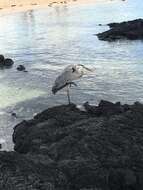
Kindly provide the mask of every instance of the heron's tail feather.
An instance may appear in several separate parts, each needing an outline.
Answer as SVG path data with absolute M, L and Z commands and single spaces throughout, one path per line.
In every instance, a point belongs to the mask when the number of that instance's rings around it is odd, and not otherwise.
M 65 84 L 60 86 L 56 85 L 55 84 L 52 88 L 52 93 L 55 94 L 60 90 L 64 88 L 64 87 L 68 85 L 67 83 Z

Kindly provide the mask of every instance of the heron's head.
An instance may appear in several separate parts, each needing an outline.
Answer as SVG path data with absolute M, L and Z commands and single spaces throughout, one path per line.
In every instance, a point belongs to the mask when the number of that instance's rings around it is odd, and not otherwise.
M 85 66 L 81 64 L 77 64 L 79 65 L 76 65 L 76 70 L 77 70 L 82 73 L 85 74 L 87 74 L 89 72 L 94 72 L 89 68 L 88 68 Z

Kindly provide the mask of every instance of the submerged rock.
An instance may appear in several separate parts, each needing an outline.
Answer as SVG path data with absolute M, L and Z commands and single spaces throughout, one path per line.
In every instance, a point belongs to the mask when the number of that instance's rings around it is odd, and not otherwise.
M 64 189 L 75 190 L 85 189 L 118 190 L 142 190 L 143 188 L 143 140 L 143 105 L 137 102 L 132 105 L 122 105 L 118 103 L 107 102 L 102 100 L 98 106 L 91 106 L 86 103 L 85 106 L 86 112 L 80 111 L 74 104 L 70 105 L 64 105 L 50 108 L 36 115 L 32 120 L 24 121 L 15 126 L 13 135 L 14 147 L 15 151 L 21 154 L 20 157 L 25 160 L 27 165 L 32 169 L 28 172 L 35 171 L 35 166 L 38 171 L 39 178 L 44 180 L 49 182 L 54 190 Z M 37 172 L 32 175 L 37 177 Z M 27 189 L 27 184 L 23 186 Z M 41 187 L 45 187 L 43 183 Z M 11 167 L 9 163 L 8 168 Z
M 111 29 L 107 31 L 97 34 L 97 35 L 99 39 L 100 40 L 111 41 L 120 40 L 118 39 L 123 39 L 134 40 L 143 39 L 143 19 L 138 19 L 136 20 L 130 21 L 118 23 L 111 23 L 107 25 L 111 28 Z
M 21 65 L 18 65 L 17 68 L 18 71 L 25 71 L 26 70 L 25 66 Z

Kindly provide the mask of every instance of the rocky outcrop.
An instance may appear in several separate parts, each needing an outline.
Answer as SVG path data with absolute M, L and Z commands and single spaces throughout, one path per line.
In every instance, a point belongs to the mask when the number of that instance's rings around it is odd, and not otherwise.
M 16 152 L 0 152 L 0 168 L 4 168 L 1 173 L 0 184 L 5 185 L 13 184 L 13 189 L 20 190 L 23 188 L 33 190 L 37 189 L 68 190 L 98 189 L 103 190 L 143 190 L 143 119 L 143 105 L 137 102 L 132 105 L 122 105 L 119 103 L 113 103 L 105 101 L 101 101 L 98 106 L 92 106 L 87 103 L 84 106 L 86 111 L 80 111 L 74 104 L 68 105 L 64 105 L 50 108 L 38 114 L 31 120 L 22 122 L 14 127 L 13 140 L 15 145 L 14 148 Z M 4 189 L 2 185 L 0 188 Z
M 111 29 L 107 31 L 97 34 L 97 35 L 99 39 L 100 40 L 109 41 L 113 41 L 117 40 L 122 39 L 134 40 L 143 39 L 143 19 L 138 19 L 136 20 L 130 21 L 118 23 L 111 23 L 107 25 L 111 28 Z

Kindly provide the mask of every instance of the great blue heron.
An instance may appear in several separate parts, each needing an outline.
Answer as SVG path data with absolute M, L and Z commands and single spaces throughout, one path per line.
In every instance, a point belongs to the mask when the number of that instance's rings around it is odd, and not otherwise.
M 71 101 L 70 100 L 69 87 L 71 87 L 71 85 L 77 86 L 73 81 L 78 79 L 80 78 L 88 72 L 86 71 L 92 71 L 92 70 L 88 68 L 81 64 L 76 64 L 78 65 L 71 65 L 67 66 L 61 74 L 57 77 L 53 86 L 52 89 L 53 94 L 56 94 L 57 92 L 65 87 L 67 87 L 67 92 L 68 102 L 70 105 Z

